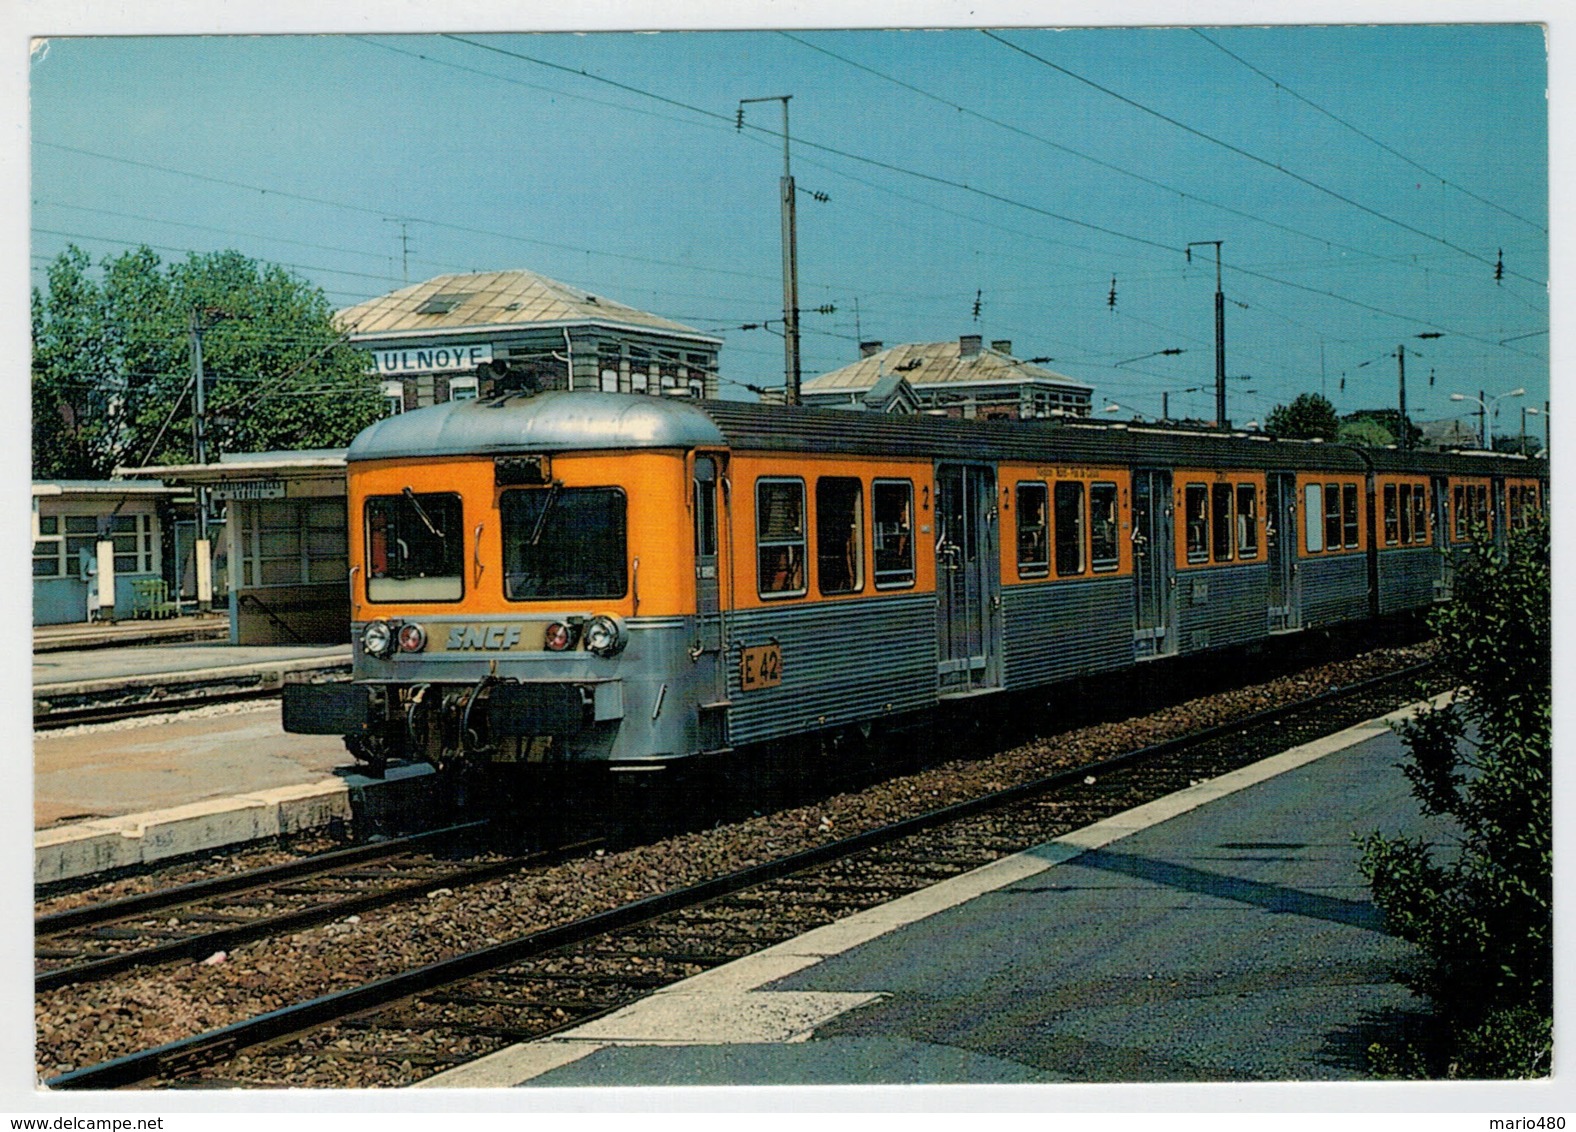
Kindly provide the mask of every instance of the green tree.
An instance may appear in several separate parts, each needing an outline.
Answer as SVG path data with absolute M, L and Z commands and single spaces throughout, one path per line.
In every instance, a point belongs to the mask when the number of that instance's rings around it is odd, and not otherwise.
M 1313 439 L 1336 440 L 1339 428 L 1339 421 L 1332 403 L 1319 394 L 1303 393 L 1293 400 L 1290 405 L 1278 405 L 1268 414 L 1265 431 L 1279 439 Z
M 225 452 L 341 446 L 382 413 L 382 401 L 375 377 L 332 324 L 332 309 L 323 293 L 276 265 L 261 264 L 232 250 L 199 255 L 166 265 L 146 246 L 106 259 L 96 280 L 88 255 L 72 246 L 49 265 L 47 290 L 32 293 L 33 467 L 37 478 L 103 478 L 117 466 L 192 462 L 194 412 L 192 350 L 194 312 L 202 333 L 208 458 Z
M 1442 1026 L 1437 1048 L 1382 1054 L 1416 1075 L 1475 1077 L 1541 1076 L 1549 1073 L 1552 1037 L 1552 692 L 1549 531 L 1541 517 L 1530 530 L 1513 533 L 1503 548 L 1485 538 L 1468 549 L 1455 574 L 1454 599 L 1431 620 L 1460 692 L 1452 706 L 1425 712 L 1401 729 L 1410 753 L 1404 770 L 1425 813 L 1452 817 L 1460 829 L 1456 851 L 1441 860 L 1424 841 L 1371 835 L 1363 840 L 1362 866 L 1391 930 L 1419 947 L 1423 961 L 1403 976 L 1412 989 L 1428 997 Z
M 1381 447 L 1395 444 L 1400 434 L 1400 412 L 1393 408 L 1359 410 L 1345 415 L 1341 419 L 1339 438 L 1342 442 L 1374 447 Z M 1420 448 L 1423 437 L 1422 430 L 1409 419 L 1407 423 L 1410 445 L 1413 449 Z

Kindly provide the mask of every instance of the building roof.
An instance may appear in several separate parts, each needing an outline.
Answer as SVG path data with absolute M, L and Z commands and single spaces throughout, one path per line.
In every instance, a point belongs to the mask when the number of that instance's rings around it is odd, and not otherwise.
M 352 341 L 450 332 L 513 329 L 530 327 L 598 324 L 691 338 L 718 345 L 721 340 L 675 322 L 526 270 L 508 271 L 443 275 L 339 311 L 335 317 L 340 327 L 350 332 Z
M 916 390 L 939 385 L 964 384 L 1044 383 L 1092 391 L 1092 386 L 981 344 L 975 353 L 964 354 L 961 341 L 955 339 L 943 342 L 901 344 L 872 354 L 844 367 L 816 377 L 803 384 L 802 391 L 807 394 L 824 394 L 872 388 L 886 374 L 901 374 Z
M 156 481 L 114 479 L 89 481 L 81 480 L 37 481 L 32 482 L 32 496 L 37 497 L 47 496 L 124 495 L 169 495 L 178 493 L 177 489 Z

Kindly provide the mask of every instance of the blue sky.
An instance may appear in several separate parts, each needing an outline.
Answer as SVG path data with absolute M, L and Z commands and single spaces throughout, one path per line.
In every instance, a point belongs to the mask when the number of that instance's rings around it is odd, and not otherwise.
M 1541 27 L 1515 25 L 899 31 L 54 38 L 35 49 L 31 66 L 32 276 L 73 241 L 98 259 L 145 241 L 166 258 L 227 247 L 292 267 L 342 306 L 444 272 L 526 267 L 721 335 L 725 391 L 782 383 L 782 343 L 768 331 L 738 328 L 782 316 L 777 192 L 783 151 L 776 104 L 749 105 L 741 132 L 733 120 L 740 99 L 790 94 L 791 159 L 799 190 L 799 273 L 804 314 L 803 367 L 806 378 L 854 360 L 859 340 L 936 341 L 976 332 L 1094 386 L 1097 405 L 1157 415 L 1167 390 L 1173 415 L 1212 416 L 1214 251 L 1188 242 L 1222 240 L 1230 417 L 1241 424 L 1306 390 L 1323 391 L 1342 411 L 1395 404 L 1397 344 L 1407 344 L 1408 405 L 1417 420 L 1476 411 L 1448 394 L 1528 392 L 1502 403 L 1499 431 L 1519 429 L 1521 404 L 1544 406 L 1549 375 L 1547 58 Z

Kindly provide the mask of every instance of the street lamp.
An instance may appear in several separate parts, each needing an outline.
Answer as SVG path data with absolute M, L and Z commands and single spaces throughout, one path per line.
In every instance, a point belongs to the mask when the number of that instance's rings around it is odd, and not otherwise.
M 1524 406 L 1521 410 L 1521 454 L 1526 455 L 1526 419 L 1528 415 L 1538 416 L 1542 415 L 1544 419 L 1546 436 L 1544 448 L 1545 456 L 1548 449 L 1548 414 L 1546 409 L 1540 409 L 1535 406 Z
M 1484 450 L 1491 450 L 1491 428 L 1490 413 L 1499 400 L 1507 398 L 1524 396 L 1525 389 L 1519 387 L 1513 390 L 1486 400 L 1481 395 L 1476 398 L 1458 393 L 1451 393 L 1448 398 L 1453 401 L 1470 401 L 1480 406 L 1480 443 Z

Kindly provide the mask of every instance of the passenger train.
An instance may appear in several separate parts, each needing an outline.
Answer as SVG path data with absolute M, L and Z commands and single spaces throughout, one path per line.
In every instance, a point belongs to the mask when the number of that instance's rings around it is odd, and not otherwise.
M 587 392 L 545 392 L 445 404 L 385 419 L 362 432 L 347 452 L 353 682 L 285 687 L 286 730 L 344 736 L 351 751 L 378 774 L 391 757 L 455 766 L 592 764 L 629 772 L 790 739 L 914 723 L 957 699 L 1010 692 L 1428 606 L 1450 594 L 1452 548 L 1484 530 L 1504 534 L 1544 506 L 1547 471 L 1542 461 L 1486 454 L 1411 453 L 1134 425 L 979 421 Z

